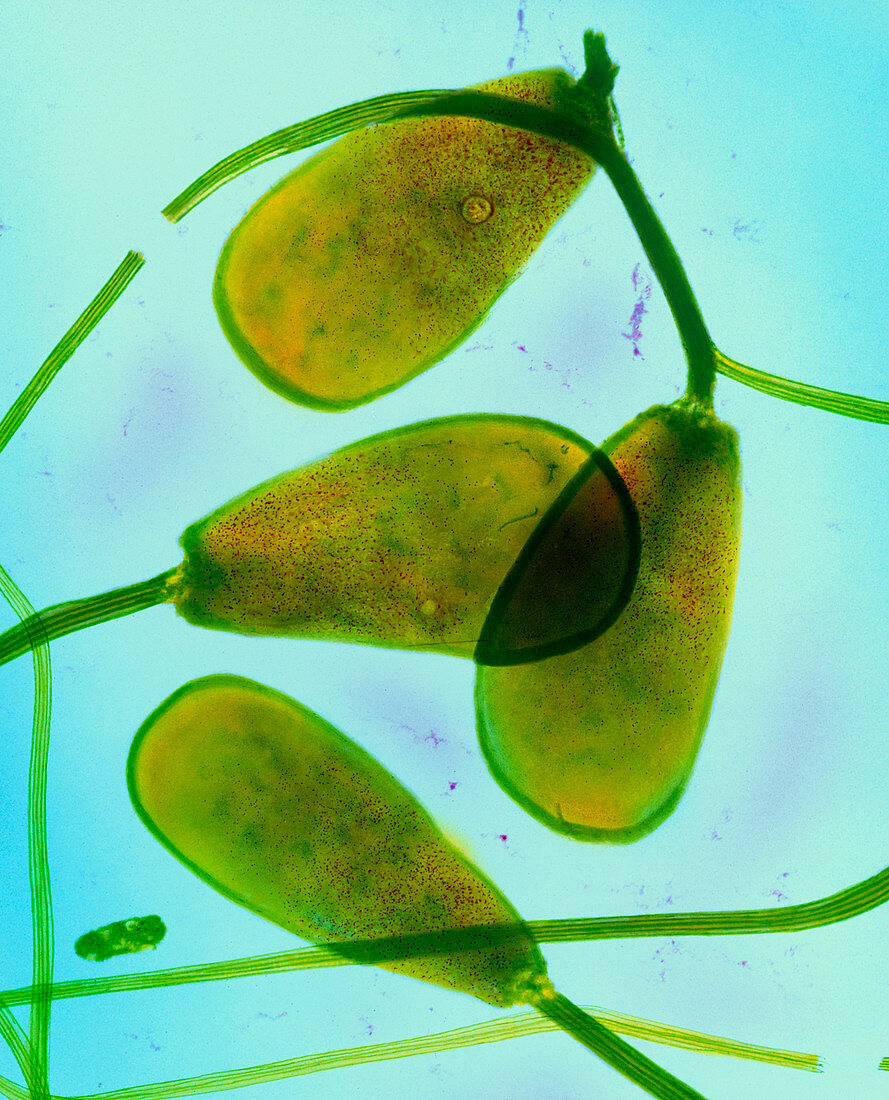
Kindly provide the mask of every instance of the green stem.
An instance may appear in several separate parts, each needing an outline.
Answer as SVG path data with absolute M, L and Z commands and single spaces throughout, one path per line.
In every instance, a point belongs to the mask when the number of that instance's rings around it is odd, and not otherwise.
M 756 909 L 529 921 L 517 925 L 481 926 L 452 933 L 401 937 L 397 952 L 392 941 L 347 941 L 340 945 L 313 946 L 285 952 L 151 972 L 56 983 L 53 988 L 53 999 L 73 998 L 300 970 L 304 969 L 350 965 L 354 963 L 463 950 L 472 937 L 487 947 L 499 936 L 505 941 L 517 932 L 530 932 L 538 943 L 578 942 L 604 939 L 789 933 L 803 931 L 847 920 L 871 910 L 889 900 L 889 866 L 873 876 L 829 896 L 791 906 Z M 26 1003 L 30 995 L 29 986 L 0 992 L 1 1001 L 9 1005 Z M 352 957 L 346 956 L 338 947 L 351 949 Z
M 874 423 L 889 424 L 889 403 L 877 400 L 822 388 L 770 374 L 735 361 L 724 354 L 718 348 L 714 348 L 717 373 L 774 397 L 790 402 L 827 411 L 842 416 Z
M 29 1083 L 32 1100 L 48 1100 L 49 1027 L 52 998 L 52 982 L 54 949 L 52 909 L 47 847 L 46 802 L 46 785 L 50 729 L 51 697 L 51 672 L 48 646 L 38 627 L 33 631 L 34 703 L 28 785 L 28 851 L 32 922 L 32 974 L 29 1025 L 28 1070 L 25 1075 Z M 17 615 L 24 621 L 34 616 L 34 609 L 4 568 L 0 564 L 0 590 Z
M 572 941 L 576 939 L 605 939 L 655 937 L 739 935 L 799 932 L 850 919 L 884 904 L 889 898 L 889 867 L 870 878 L 829 896 L 814 901 L 776 908 L 729 911 L 703 911 L 684 914 L 645 914 L 571 920 L 527 922 L 528 927 L 539 942 Z
M 685 355 L 688 369 L 687 395 L 697 403 L 712 408 L 716 372 L 712 343 L 700 308 L 680 258 L 630 164 L 611 134 L 594 134 L 587 148 L 607 174 L 626 210 L 664 294 L 674 319 Z
M 406 105 L 436 99 L 446 93 L 440 89 L 377 96 L 309 119 L 274 132 L 225 157 L 205 172 L 165 206 L 161 212 L 170 222 L 178 222 L 192 209 L 223 185 L 249 170 L 277 157 L 301 150 L 371 124 L 385 121 Z
M 28 843 L 32 917 L 32 994 L 29 1019 L 31 1070 L 31 1087 L 33 1100 L 47 1100 L 49 1093 L 48 1077 L 49 1035 L 54 954 L 54 938 L 51 889 L 47 842 L 47 774 L 50 734 L 51 685 L 49 650 L 45 640 L 33 653 L 35 676 L 35 696 L 28 783 Z
M 31 1081 L 31 1064 L 30 1060 L 28 1038 L 21 1025 L 10 1010 L 6 1002 L 0 1002 L 0 1037 L 5 1040 L 30 1087 Z
M 171 569 L 151 579 L 95 596 L 54 605 L 23 619 L 21 623 L 0 634 L 0 666 L 28 652 L 44 641 L 48 642 L 76 631 L 131 614 L 167 601 L 169 589 L 168 583 L 178 570 Z
M 561 994 L 551 992 L 542 994 L 533 1002 L 535 1008 L 633 1082 L 660 1100 L 704 1100 L 702 1095 L 669 1073 L 591 1016 L 586 1013 Z
M 59 1097 L 52 1100 L 158 1100 L 250 1086 L 318 1072 L 414 1056 L 434 1054 L 559 1030 L 559 1025 L 536 1011 L 510 1015 L 483 1023 L 413 1038 L 340 1049 L 302 1056 L 242 1069 L 221 1071 L 216 1073 L 78 1097 Z M 751 1045 L 592 1007 L 584 1009 L 612 1031 L 701 1053 L 744 1058 L 788 1068 L 817 1072 L 822 1068 L 816 1055 Z M 26 1091 L 0 1076 L 0 1093 L 12 1100 L 29 1100 Z
M 572 146 L 588 154 L 590 126 L 580 119 L 534 104 L 517 100 L 505 95 L 468 89 L 440 93 L 438 98 L 420 101 L 401 110 L 387 118 L 385 122 L 397 122 L 406 118 L 451 116 L 471 118 L 531 132 Z
M 85 310 L 65 334 L 14 402 L 0 423 L 0 452 L 5 447 L 59 371 L 120 296 L 144 264 L 144 257 L 138 252 L 130 251 Z

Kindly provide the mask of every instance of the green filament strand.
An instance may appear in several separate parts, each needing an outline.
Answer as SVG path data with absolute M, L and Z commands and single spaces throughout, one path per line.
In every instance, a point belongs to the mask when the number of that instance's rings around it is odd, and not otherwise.
M 28 1070 L 25 1075 L 31 1086 L 31 1100 L 49 1100 L 48 1076 L 49 1033 L 54 945 L 51 896 L 47 850 L 46 805 L 46 783 L 50 725 L 51 695 L 51 674 L 48 645 L 38 634 L 33 652 L 34 676 L 34 704 L 28 786 L 28 852 L 32 918 L 32 979 L 30 996 Z M 23 619 L 34 615 L 34 609 L 4 568 L 0 564 L 0 591 L 18 616 Z
M 47 358 L 14 402 L 0 423 L 0 451 L 3 450 L 62 367 L 66 363 L 120 296 L 144 264 L 144 258 L 139 252 L 129 251 L 100 291 L 52 350 Z

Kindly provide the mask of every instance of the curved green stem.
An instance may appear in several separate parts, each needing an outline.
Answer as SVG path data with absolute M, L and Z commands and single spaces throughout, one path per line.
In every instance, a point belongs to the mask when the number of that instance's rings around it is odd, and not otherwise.
M 589 150 L 608 176 L 626 210 L 664 294 L 676 324 L 688 367 L 687 397 L 706 407 L 712 407 L 716 373 L 713 346 L 702 313 L 679 256 L 629 162 L 611 135 L 597 135 L 589 144 Z
M 438 89 L 378 96 L 309 119 L 274 132 L 225 157 L 201 175 L 163 208 L 161 214 L 174 224 L 206 198 L 222 186 L 247 171 L 277 157 L 301 150 L 363 127 L 386 120 L 406 105 L 436 99 L 446 93 Z
M 529 104 L 486 93 L 463 91 L 432 102 L 418 104 L 400 113 L 400 117 L 435 115 L 459 115 L 524 129 L 578 148 L 595 160 L 607 174 L 626 210 L 665 296 L 678 330 L 688 367 L 688 397 L 704 407 L 712 407 L 715 372 L 714 346 L 681 260 L 629 162 L 619 147 L 609 124 L 598 128 L 572 117 Z
M 151 579 L 95 596 L 54 605 L 26 617 L 17 625 L 0 634 L 0 666 L 30 651 L 38 644 L 51 641 L 76 631 L 134 613 L 167 601 L 169 591 L 168 584 L 178 570 L 171 569 Z

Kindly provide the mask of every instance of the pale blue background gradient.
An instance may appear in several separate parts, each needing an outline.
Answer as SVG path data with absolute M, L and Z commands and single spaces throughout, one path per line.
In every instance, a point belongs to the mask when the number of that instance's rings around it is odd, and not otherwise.
M 501 411 L 550 417 L 598 442 L 651 403 L 674 399 L 684 386 L 682 353 L 664 300 L 655 286 L 641 322 L 640 358 L 625 335 L 648 264 L 606 177 L 597 177 L 467 346 L 401 390 L 357 411 L 332 416 L 293 407 L 262 387 L 238 361 L 219 330 L 209 296 L 215 261 L 227 233 L 251 202 L 300 159 L 292 156 L 237 179 L 173 228 L 157 211 L 212 162 L 266 133 L 334 107 L 393 90 L 459 86 L 521 69 L 582 65 L 582 31 L 602 28 L 621 70 L 616 91 L 630 157 L 684 260 L 714 337 L 727 354 L 778 373 L 887 400 L 887 91 L 889 20 L 881 3 L 577 1 L 378 3 L 37 2 L 4 6 L 3 155 L 0 159 L 0 408 L 4 410 L 130 247 L 143 250 L 148 263 L 125 296 L 66 367 L 2 457 L 3 562 L 37 608 L 143 579 L 177 563 L 182 528 L 252 484 L 369 433 L 448 412 Z M 163 607 L 55 642 L 49 836 L 59 980 L 179 965 L 290 948 L 298 941 L 211 892 L 157 846 L 132 813 L 123 778 L 130 738 L 150 711 L 186 679 L 223 670 L 259 679 L 298 698 L 362 743 L 401 777 L 529 919 L 796 903 L 826 895 L 889 864 L 889 660 L 886 653 L 889 430 L 787 405 L 722 380 L 716 409 L 740 430 L 744 464 L 744 542 L 733 631 L 708 733 L 686 798 L 658 832 L 631 847 L 592 847 L 547 833 L 498 790 L 478 754 L 473 726 L 472 665 L 452 658 L 200 632 Z M 889 1090 L 876 1064 L 889 1050 L 889 908 L 834 927 L 790 936 L 628 941 L 545 947 L 554 981 L 572 999 L 763 1044 L 818 1051 L 827 1065 L 821 1077 L 645 1045 L 646 1051 L 709 1097 L 866 1098 Z M 470 1024 L 497 1015 L 479 1002 L 371 969 L 342 969 L 59 1003 L 53 1013 L 50 1082 L 55 1093 L 86 1093 Z M 538 1100 L 641 1095 L 572 1040 L 559 1034 L 305 1077 L 255 1090 L 265 1098 L 416 1096 L 420 1100 Z M 0 988 L 29 981 L 30 924 L 24 820 L 32 673 L 27 659 L 2 669 Z M 170 927 L 158 952 L 94 965 L 74 956 L 76 936 L 105 922 L 155 911 Z M 17 1076 L 11 1057 L 1 1050 L 0 1073 Z

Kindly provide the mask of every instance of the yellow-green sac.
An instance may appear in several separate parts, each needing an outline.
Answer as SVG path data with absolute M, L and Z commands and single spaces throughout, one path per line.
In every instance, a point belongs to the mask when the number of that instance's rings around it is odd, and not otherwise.
M 159 706 L 138 730 L 127 761 L 128 788 L 138 814 L 157 839 L 197 875 L 227 897 L 301 937 L 317 942 L 369 940 L 496 925 L 501 935 L 477 949 L 403 958 L 384 950 L 374 960 L 385 968 L 470 994 L 501 1008 L 521 1002 L 548 986 L 544 962 L 533 939 L 508 901 L 443 835 L 414 797 L 367 752 L 306 707 L 266 686 L 236 676 L 213 676 L 187 683 Z
M 527 811 L 554 829 L 581 839 L 630 841 L 650 831 L 675 807 L 687 782 L 706 726 L 729 633 L 740 544 L 740 467 L 736 432 L 707 409 L 686 402 L 648 409 L 603 444 L 635 501 L 641 526 L 642 556 L 634 592 L 618 620 L 595 641 L 562 656 L 510 668 L 478 668 L 476 687 L 477 724 L 482 748 L 494 777 Z
M 585 439 L 547 422 L 523 417 L 472 415 L 427 421 L 366 439 L 254 488 L 187 529 L 181 538 L 186 557 L 170 587 L 170 599 L 183 617 L 199 625 L 250 633 L 298 636 L 406 648 L 417 647 L 471 658 L 495 594 L 534 529 L 594 449 Z M 625 601 L 627 573 L 632 564 L 626 554 L 617 560 L 601 557 L 597 565 L 611 603 Z M 603 476 L 602 493 L 614 492 Z M 612 508 L 609 515 L 619 524 L 622 516 Z M 557 638 L 562 627 L 556 621 L 551 626 Z
M 286 177 L 251 208 L 226 241 L 216 272 L 213 295 L 222 328 L 239 356 L 263 382 L 290 400 L 321 409 L 341 411 L 396 388 L 446 355 L 468 337 L 594 173 L 595 164 L 575 147 L 528 131 L 464 117 L 440 116 L 397 121 L 349 133 Z M 517 74 L 478 85 L 476 89 L 555 110 L 574 79 L 560 69 Z

